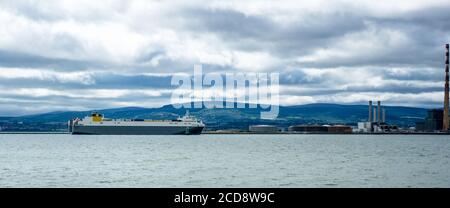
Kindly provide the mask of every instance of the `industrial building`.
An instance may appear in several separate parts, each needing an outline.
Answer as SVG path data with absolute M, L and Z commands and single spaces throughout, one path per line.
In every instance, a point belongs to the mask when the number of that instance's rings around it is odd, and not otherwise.
M 350 126 L 338 125 L 333 126 L 325 125 L 296 125 L 294 126 L 290 126 L 287 130 L 291 133 L 323 133 L 342 134 L 348 134 L 352 133 L 352 129 Z
M 326 133 L 328 132 L 328 128 L 327 126 L 315 125 L 297 125 L 293 126 L 290 126 L 288 129 L 288 131 L 293 133 L 297 132 L 308 133 Z
M 249 127 L 249 132 L 256 133 L 278 133 L 279 131 L 278 127 L 277 126 L 269 125 L 252 125 L 250 126 Z
M 337 125 L 333 126 L 329 126 L 328 129 L 328 133 L 334 133 L 351 134 L 353 132 L 352 128 L 349 126 L 340 125 Z
M 441 131 L 443 128 L 443 119 L 444 111 L 441 109 L 432 109 L 434 110 L 430 110 L 427 112 L 427 116 L 424 121 L 418 122 L 416 122 L 416 131 L 423 132 L 432 132 Z

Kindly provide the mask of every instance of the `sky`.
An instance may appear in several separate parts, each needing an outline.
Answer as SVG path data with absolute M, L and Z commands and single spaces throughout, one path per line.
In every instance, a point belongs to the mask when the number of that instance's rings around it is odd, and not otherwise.
M 189 1 L 107 0 L 103 1 L 81 0 L 52 0 L 42 1 L 20 0 L 0 0 L 0 116 L 12 116 L 55 111 L 100 109 L 130 106 L 155 107 L 169 104 L 173 88 L 170 84 L 172 74 L 192 73 L 194 64 L 202 64 L 204 72 L 278 72 L 280 79 L 280 105 L 297 105 L 315 103 L 365 104 L 370 100 L 381 100 L 384 104 L 433 108 L 443 106 L 444 44 L 450 42 L 450 0 L 384 0 L 246 1 L 239 0 L 209 1 L 193 0 Z

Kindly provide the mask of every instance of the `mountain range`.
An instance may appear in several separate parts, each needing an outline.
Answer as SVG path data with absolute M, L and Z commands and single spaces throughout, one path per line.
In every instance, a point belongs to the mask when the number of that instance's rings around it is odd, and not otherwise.
M 260 119 L 260 111 L 267 111 L 260 108 L 226 108 L 207 108 L 205 107 L 188 109 L 191 114 L 203 120 L 209 130 L 226 129 L 239 129 L 243 130 L 248 129 L 248 125 L 261 124 L 267 124 L 276 125 L 282 127 L 299 124 L 337 124 L 356 125 L 357 122 L 366 121 L 368 116 L 368 105 L 347 105 L 319 103 L 315 104 L 311 104 L 291 106 L 280 106 L 278 119 L 268 120 Z M 173 119 L 178 117 L 184 115 L 187 109 L 183 108 L 178 109 L 169 104 L 158 108 L 129 107 L 109 109 L 105 109 L 85 111 L 62 111 L 32 115 L 12 117 L 0 117 L 0 126 L 3 131 L 64 131 L 67 127 L 67 121 L 74 118 L 82 118 L 94 111 L 98 112 L 109 118 L 128 118 L 151 119 Z M 386 111 L 386 122 L 397 125 L 401 127 L 407 127 L 414 126 L 415 122 L 423 120 L 426 116 L 428 109 L 411 107 L 395 106 L 383 106 Z

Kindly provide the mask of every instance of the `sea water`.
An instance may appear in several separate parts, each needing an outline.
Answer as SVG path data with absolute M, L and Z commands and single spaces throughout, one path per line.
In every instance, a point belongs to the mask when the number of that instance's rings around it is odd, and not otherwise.
M 0 134 L 0 187 L 450 187 L 450 137 L 446 135 L 439 136 L 435 135 L 213 135 L 179 136 L 93 136 L 45 134 Z

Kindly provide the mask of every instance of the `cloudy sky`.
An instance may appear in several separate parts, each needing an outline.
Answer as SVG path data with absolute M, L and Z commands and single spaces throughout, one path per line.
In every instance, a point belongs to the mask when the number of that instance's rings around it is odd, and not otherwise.
M 192 73 L 194 64 L 203 64 L 204 71 L 229 72 L 280 72 L 280 104 L 287 105 L 325 102 L 350 104 L 363 103 L 370 99 L 382 100 L 385 104 L 428 107 L 440 107 L 443 100 L 444 44 L 450 41 L 450 0 L 371 0 L 257 1 L 228 0 L 224 1 L 161 1 L 119 0 L 103 1 L 81 0 L 52 0 L 42 1 L 20 0 L 0 0 L 0 115 L 18 115 L 60 110 L 81 110 L 129 106 L 155 107 L 169 103 L 172 90 L 170 85 L 171 75 L 175 73 Z

